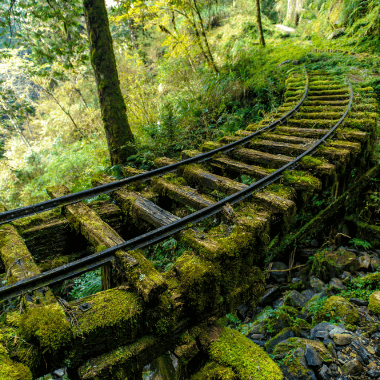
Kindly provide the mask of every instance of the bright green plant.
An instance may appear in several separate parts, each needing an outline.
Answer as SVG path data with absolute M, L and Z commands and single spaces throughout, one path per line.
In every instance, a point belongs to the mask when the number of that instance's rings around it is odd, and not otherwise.
M 102 280 L 99 268 L 97 270 L 86 273 L 75 279 L 74 280 L 74 284 L 72 289 L 70 293 L 70 299 L 74 300 L 94 294 L 101 291 L 102 285 Z
M 348 242 L 352 244 L 357 248 L 362 248 L 366 250 L 371 248 L 372 247 L 371 243 L 365 240 L 363 240 L 358 238 L 354 238 L 352 239 Z

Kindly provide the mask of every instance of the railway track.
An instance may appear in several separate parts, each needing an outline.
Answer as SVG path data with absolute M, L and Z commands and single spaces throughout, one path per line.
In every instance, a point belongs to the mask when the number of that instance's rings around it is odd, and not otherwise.
M 112 369 L 103 360 L 120 347 L 129 347 L 147 339 L 149 343 L 132 355 L 129 350 L 111 365 L 130 375 L 135 367 L 124 369 L 131 360 L 147 362 L 146 349 L 157 345 L 157 336 L 164 336 L 167 344 L 148 355 L 150 360 L 167 349 L 181 332 L 212 316 L 225 314 L 250 297 L 257 301 L 264 290 L 264 280 L 261 272 L 269 239 L 276 238 L 279 242 L 294 225 L 297 210 L 308 205 L 314 195 L 324 190 L 343 191 L 354 167 L 359 171 L 367 166 L 376 137 L 377 105 L 371 88 L 358 88 L 354 91 L 348 80 L 321 71 L 293 73 L 288 79 L 284 105 L 275 113 L 268 115 L 264 120 L 217 142 L 208 141 L 197 151 L 184 151 L 180 163 L 164 157 L 157 159 L 155 171 L 143 172 L 128 167 L 124 168 L 125 179 L 119 181 L 102 175 L 93 179 L 93 189 L 73 194 L 63 184 L 47 189 L 52 200 L 16 210 L 0 210 L 0 255 L 8 284 L 0 288 L 0 300 L 6 302 L 13 297 L 22 296 L 25 310 L 32 314 L 39 310 L 55 319 L 64 333 L 54 345 L 31 333 L 30 339 L 36 344 L 36 357 L 49 358 L 49 368 L 60 365 L 64 358 L 73 357 L 71 367 L 77 377 L 83 379 L 107 379 Z M 54 296 L 48 287 L 100 267 L 102 271 L 103 291 L 87 298 L 68 303 Z M 174 236 L 188 250 L 165 272 L 159 272 L 140 250 Z M 110 195 L 113 202 L 97 202 L 87 205 L 81 201 L 105 193 Z M 41 270 L 53 250 L 60 252 L 48 270 Z M 34 359 L 30 365 L 33 374 L 41 374 L 41 365 Z M 197 223 L 216 215 L 216 219 L 200 229 Z M 106 336 L 111 330 L 116 337 L 111 341 Z M 65 265 L 56 265 L 63 256 Z M 16 359 L 23 361 L 16 353 Z

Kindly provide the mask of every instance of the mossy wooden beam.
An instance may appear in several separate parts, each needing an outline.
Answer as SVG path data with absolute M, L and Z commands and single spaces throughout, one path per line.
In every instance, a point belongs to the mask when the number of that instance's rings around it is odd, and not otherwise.
M 271 170 L 257 166 L 250 165 L 231 159 L 227 157 L 217 157 L 213 158 L 210 164 L 213 167 L 220 169 L 224 172 L 229 173 L 234 173 L 235 175 L 239 175 L 243 174 L 247 175 L 260 179 L 265 177 L 271 173 Z
M 10 224 L 4 224 L 0 226 L 0 258 L 4 265 L 7 276 L 7 284 L 9 285 L 21 280 L 41 273 L 33 258 L 23 240 L 17 231 L 15 227 Z M 56 302 L 55 298 L 50 289 L 45 287 L 26 295 L 24 298 L 26 307 L 34 305 L 49 304 Z M 2 205 L 0 205 L 0 212 L 6 211 L 6 208 Z
M 154 227 L 158 228 L 172 223 L 178 221 L 178 217 L 163 209 L 151 201 L 145 198 L 138 193 L 134 192 L 129 192 L 125 187 L 112 193 L 111 195 L 115 201 L 129 218 L 137 225 L 141 224 L 141 220 Z M 115 181 L 115 179 L 107 176 L 102 176 L 93 177 L 92 181 L 95 186 L 113 182 Z
M 228 179 L 228 178 L 213 174 L 207 171 L 203 170 L 197 165 L 188 165 L 181 169 L 184 171 L 181 174 L 186 180 L 190 185 L 197 187 L 201 187 L 219 191 L 226 194 L 230 195 L 240 191 L 248 187 L 247 185 Z
M 288 235 L 283 244 L 278 249 L 276 254 L 284 255 L 288 253 L 308 236 L 313 233 L 317 233 L 323 229 L 327 221 L 331 221 L 338 214 L 343 210 L 346 212 L 354 207 L 360 199 L 360 195 L 364 188 L 375 178 L 380 174 L 380 166 L 378 165 L 372 168 L 351 185 L 348 190 L 343 193 L 342 195 L 323 210 L 313 219 L 294 234 Z
M 22 364 L 11 360 L 5 347 L 0 343 L 0 379 L 5 380 L 32 380 L 33 378 L 32 374 L 29 368 Z
M 90 242 L 96 251 L 112 247 L 123 243 L 125 241 L 108 224 L 101 220 L 99 216 L 86 205 L 81 202 L 74 204 L 65 206 L 65 211 L 68 222 Z M 131 283 L 143 297 L 146 302 L 149 302 L 156 298 L 159 294 L 167 288 L 167 284 L 161 275 L 154 269 L 152 264 L 142 255 L 138 251 L 130 254 L 123 251 L 117 252 L 118 261 L 127 277 L 127 281 Z M 68 194 L 69 191 L 67 187 L 62 185 L 48 188 L 47 190 L 50 196 L 54 198 Z M 112 286 L 113 281 L 111 268 L 102 269 L 103 289 L 107 289 Z
M 251 165 L 262 165 L 268 168 L 279 168 L 284 165 L 292 161 L 294 158 L 284 155 L 275 155 L 268 153 L 263 152 L 256 150 L 244 148 L 238 148 L 232 151 L 230 155 L 235 159 Z

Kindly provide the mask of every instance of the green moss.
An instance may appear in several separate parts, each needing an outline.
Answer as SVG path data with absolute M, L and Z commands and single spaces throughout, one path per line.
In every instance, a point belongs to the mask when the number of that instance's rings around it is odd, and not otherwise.
M 202 153 L 203 152 L 207 152 L 218 148 L 224 144 L 222 144 L 212 141 L 208 141 L 204 143 L 203 144 L 200 149 Z
M 77 334 L 88 334 L 97 330 L 105 327 L 109 328 L 116 327 L 126 324 L 125 330 L 133 330 L 132 321 L 137 321 L 142 310 L 142 308 L 137 296 L 132 293 L 117 289 L 111 289 L 81 299 L 72 303 L 72 307 L 75 308 L 75 313 L 78 320 L 78 324 L 75 328 Z M 85 303 L 92 307 L 83 313 L 77 306 Z
M 12 361 L 7 354 L 7 351 L 4 346 L 0 344 L 0 380 L 33 380 L 32 374 L 29 368 L 22 364 Z
M 273 352 L 276 359 L 283 359 L 288 355 L 290 351 L 295 350 L 300 347 L 305 350 L 307 345 L 314 347 L 320 356 L 323 362 L 332 362 L 333 358 L 331 354 L 322 342 L 318 341 L 294 337 L 296 338 L 289 338 L 286 340 L 277 344 Z
M 210 358 L 215 362 L 223 366 L 231 368 L 233 372 L 237 374 L 238 378 L 242 380 L 247 380 L 251 379 L 260 380 L 279 380 L 283 379 L 282 373 L 276 364 L 265 351 L 236 331 L 224 327 L 217 341 L 212 343 L 210 349 Z
M 298 189 L 303 189 L 307 190 L 311 192 L 316 191 L 321 189 L 322 187 L 321 181 L 317 178 L 312 176 L 305 172 L 299 171 L 285 171 L 284 174 L 284 178 L 286 182 Z
M 332 320 L 341 321 L 348 324 L 355 325 L 360 322 L 360 318 L 358 312 L 354 306 L 350 304 L 347 300 L 342 297 L 338 296 L 332 296 L 327 299 L 324 303 L 322 308 L 317 311 L 313 317 L 313 324 L 317 324 L 323 321 L 328 321 Z
M 73 335 L 70 325 L 66 318 L 65 314 L 60 306 L 55 304 L 39 307 L 33 307 L 26 313 L 21 316 L 20 323 L 20 334 L 27 340 L 38 340 L 42 350 L 54 354 L 68 343 L 69 343 Z
M 205 365 L 201 370 L 191 377 L 191 380 L 239 380 L 238 376 L 233 372 L 231 368 L 225 367 L 217 363 L 213 362 Z
M 369 299 L 369 303 L 368 307 L 371 312 L 377 315 L 380 315 L 380 291 L 375 291 L 377 292 L 372 293 Z

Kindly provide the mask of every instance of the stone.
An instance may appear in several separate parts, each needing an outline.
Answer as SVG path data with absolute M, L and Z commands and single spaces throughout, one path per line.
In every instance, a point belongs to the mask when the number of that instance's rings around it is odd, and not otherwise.
M 301 282 L 302 280 L 299 278 L 292 278 L 291 281 L 293 284 L 296 284 Z
M 375 355 L 379 357 L 380 357 L 380 344 L 379 344 L 375 346 Z
M 284 300 L 282 299 L 277 299 L 277 300 L 273 302 L 273 307 L 274 309 L 278 309 L 280 307 L 284 305 Z
M 330 286 L 332 290 L 338 291 L 345 290 L 346 288 L 345 284 L 344 286 L 341 280 L 337 278 L 333 278 L 329 283 Z
M 323 365 L 319 372 L 319 375 L 322 380 L 329 380 L 331 377 L 331 372 L 327 365 L 325 364 L 323 364 Z
M 300 61 L 298 60 L 293 60 L 292 64 L 295 65 L 300 65 Z
M 333 337 L 333 342 L 334 340 L 335 344 L 342 346 L 343 345 L 347 345 L 351 343 L 355 338 L 355 337 L 349 334 L 335 334 Z
M 335 39 L 340 37 L 345 34 L 345 29 L 343 28 L 337 28 L 339 29 L 335 29 L 327 38 L 329 40 Z
M 264 347 L 267 342 L 267 341 L 258 340 L 254 340 L 249 337 L 247 338 L 249 339 L 254 343 L 258 345 L 259 347 L 264 348 Z
M 379 270 L 380 266 L 380 259 L 377 257 L 375 256 L 371 258 L 371 268 L 373 272 L 374 270 L 374 272 Z
M 337 353 L 335 349 L 335 343 L 332 341 L 328 343 L 327 346 L 328 349 L 333 358 L 336 359 L 338 358 Z M 325 340 L 324 343 L 326 346 Z
M 322 361 L 318 353 L 315 348 L 307 344 L 306 345 L 305 354 L 305 358 L 309 366 L 315 366 L 319 367 L 322 365 Z
M 313 275 L 310 279 L 310 285 L 313 290 L 318 293 L 326 289 L 325 284 L 325 283 L 318 278 L 314 276 Z
M 349 280 L 353 278 L 351 277 L 353 277 L 351 273 L 347 271 L 345 271 L 341 274 L 340 278 L 343 280 L 347 280 L 345 279 Z
M 284 301 L 286 305 L 291 306 L 297 308 L 301 308 L 307 303 L 307 299 L 299 292 L 295 290 L 293 290 L 289 293 L 288 293 Z
M 329 335 L 328 331 L 319 331 L 315 334 L 315 338 L 325 339 L 329 337 Z
M 55 375 L 59 377 L 63 377 L 66 373 L 65 369 L 60 369 L 56 370 L 52 373 Z
M 358 258 L 360 265 L 359 269 L 364 270 L 368 270 L 371 264 L 371 257 L 368 255 L 363 255 L 365 256 L 361 256 Z
M 337 334 L 341 334 L 345 333 L 345 329 L 341 327 L 337 326 L 336 326 L 331 330 L 329 331 L 329 335 L 333 340 L 333 337 Z
M 337 251 L 323 251 L 315 254 L 314 258 L 315 256 L 313 267 L 313 273 L 324 282 L 330 281 L 333 277 L 339 277 L 344 271 L 348 271 L 352 273 L 356 272 L 359 269 L 360 265 L 359 261 L 354 253 L 344 249 L 340 249 Z
M 342 368 L 343 373 L 346 375 L 354 376 L 358 376 L 362 374 L 363 370 L 363 366 L 362 365 L 357 359 L 354 359 L 344 364 Z
M 271 270 L 275 272 L 271 272 L 271 276 L 276 282 L 281 283 L 286 282 L 288 276 L 288 272 L 276 272 L 276 270 L 287 270 L 288 268 L 289 267 L 285 264 L 281 262 L 273 262 Z
M 368 302 L 364 300 L 356 298 L 350 298 L 350 302 L 358 306 L 368 306 Z
M 277 65 L 279 67 L 280 67 L 291 62 L 290 60 L 286 60 L 282 62 Z
M 255 322 L 252 326 L 250 332 L 252 334 L 260 334 L 262 332 L 265 325 L 265 323 L 263 322 Z
M 370 377 L 368 378 L 379 379 L 380 377 L 380 371 L 378 370 L 372 370 L 374 369 L 370 370 L 366 372 L 366 376 Z
M 332 318 L 339 319 L 346 324 L 355 325 L 360 322 L 360 318 L 358 312 L 354 306 L 342 297 L 338 296 L 332 296 L 327 299 L 324 303 L 323 307 L 316 312 L 313 318 L 313 322 L 316 323 L 324 321 L 327 317 Z
M 252 340 L 264 340 L 265 338 L 266 337 L 262 334 L 251 334 L 250 337 Z
M 299 349 L 300 348 L 305 351 L 306 349 L 306 345 L 312 346 L 317 352 L 322 362 L 331 362 L 332 358 L 331 354 L 322 342 L 313 340 L 296 337 L 290 338 L 277 344 L 273 350 L 273 354 L 276 359 L 282 359 L 286 357 L 291 350 Z
M 306 299 L 306 302 L 310 301 L 316 294 L 312 289 L 306 289 L 305 291 L 301 292 L 302 296 Z
M 267 351 L 271 353 L 276 345 L 281 342 L 284 341 L 289 338 L 294 337 L 294 335 L 293 331 L 289 328 L 285 328 L 275 336 L 268 341 L 265 345 L 266 352 Z
M 307 363 L 304 357 L 305 351 L 301 348 L 297 348 L 293 354 L 290 358 L 284 360 L 284 364 L 280 366 L 284 376 L 284 380 L 317 380 L 314 371 L 307 367 Z
M 310 339 L 314 339 L 317 337 L 317 333 L 322 332 L 327 332 L 327 333 L 334 329 L 336 326 L 331 324 L 327 322 L 322 322 L 318 324 L 315 327 L 310 330 Z
M 248 305 L 244 304 L 242 304 L 235 310 L 237 311 L 237 315 L 239 319 L 243 320 L 245 319 L 249 308 Z
M 380 291 L 375 291 L 374 294 L 373 292 L 369 298 L 369 302 L 368 309 L 373 313 L 377 315 L 380 315 Z
M 352 342 L 352 346 L 366 365 L 368 365 L 370 362 L 370 355 L 368 351 L 361 345 L 358 342 L 354 341 Z
M 318 247 L 319 245 L 318 241 L 315 239 L 313 239 L 310 244 L 312 247 Z

